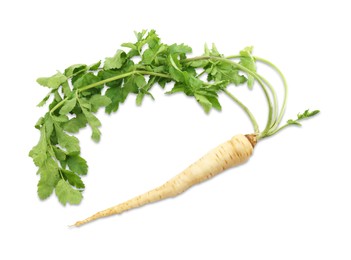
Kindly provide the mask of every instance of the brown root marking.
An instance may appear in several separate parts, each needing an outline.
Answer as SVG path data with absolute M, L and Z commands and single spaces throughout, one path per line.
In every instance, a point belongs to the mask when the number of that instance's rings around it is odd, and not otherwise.
M 248 134 L 244 136 L 250 141 L 250 142 L 253 148 L 254 148 L 257 143 L 257 135 L 255 134 Z
M 128 210 L 161 200 L 179 195 L 191 187 L 208 179 L 226 170 L 227 169 L 245 162 L 250 158 L 253 152 L 253 148 L 256 144 L 257 140 L 255 135 L 236 135 L 231 139 L 215 148 L 187 168 L 182 172 L 171 179 L 162 185 L 154 189 L 115 206 L 99 212 L 84 220 L 76 222 L 73 226 L 79 226 L 100 218 L 116 214 L 120 214 Z

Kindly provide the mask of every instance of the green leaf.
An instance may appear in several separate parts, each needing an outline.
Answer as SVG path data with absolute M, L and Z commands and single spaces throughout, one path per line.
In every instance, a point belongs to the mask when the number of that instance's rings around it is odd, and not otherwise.
M 39 198 L 43 200 L 49 197 L 52 193 L 59 179 L 58 166 L 54 160 L 50 157 L 45 160 L 45 162 L 39 168 L 38 172 L 40 175 L 40 179 L 38 183 L 38 194 Z
M 107 96 L 105 96 L 98 94 L 94 95 L 89 99 L 89 101 L 91 105 L 91 111 L 93 112 L 97 112 L 100 107 L 104 107 L 108 106 L 111 102 L 111 99 Z
M 199 104 L 201 105 L 206 113 L 210 113 L 209 112 L 212 107 L 212 103 L 204 96 L 199 94 L 194 93 L 196 94 L 194 95 Z
M 139 92 L 137 95 L 136 101 L 136 105 L 139 106 L 142 104 L 142 101 L 145 95 L 144 93 Z
M 40 103 L 37 104 L 38 107 L 41 107 L 45 105 L 47 101 L 51 96 L 53 92 L 54 91 L 50 91 L 50 93 L 45 96 L 40 102 Z
M 86 175 L 88 171 L 88 166 L 86 160 L 79 156 L 80 155 L 77 155 L 73 156 L 68 156 L 67 163 L 70 169 L 74 172 L 80 175 Z
M 112 57 L 108 58 L 106 58 L 104 64 L 104 68 L 105 70 L 114 69 L 120 69 L 126 60 L 127 56 L 125 52 L 122 50 L 117 50 L 116 54 Z
M 188 72 L 184 71 L 181 70 L 182 67 L 179 61 L 176 57 L 176 55 L 169 55 L 168 58 L 169 69 L 169 73 L 173 79 L 177 82 L 182 82 L 186 81 L 188 77 L 189 77 Z
M 180 70 L 173 68 L 175 67 L 170 67 L 169 69 L 169 73 L 174 81 L 179 82 L 183 82 L 184 80 L 184 73 L 187 73 L 185 72 L 181 72 Z
M 177 55 L 170 55 L 169 54 L 168 59 L 170 66 L 177 70 L 181 72 L 181 67 L 182 67 L 179 61 L 176 56 Z
M 129 93 L 133 93 L 136 94 L 139 92 L 139 88 L 144 86 L 146 84 L 143 76 L 134 74 L 126 78 L 124 82 L 122 90 L 123 92 L 122 99 L 122 103 L 124 102 Z
M 192 48 L 186 45 L 182 44 L 173 44 L 169 46 L 169 53 L 172 54 L 183 54 L 190 53 L 192 52 Z
M 294 120 L 290 119 L 287 121 L 287 125 L 296 125 L 301 126 L 301 123 L 298 122 L 304 119 L 306 119 L 318 114 L 320 112 L 319 110 L 315 110 L 310 112 L 309 110 L 305 110 L 302 114 L 300 113 L 298 113 L 297 117 L 298 118 Z
M 86 119 L 92 130 L 92 134 L 91 138 L 96 142 L 100 141 L 101 133 L 99 129 L 99 128 L 101 125 L 101 123 L 95 115 L 91 112 L 90 107 L 91 109 L 91 105 L 87 100 L 83 99 L 80 99 L 79 103 L 81 104 L 81 108 L 83 113 L 86 118 Z
M 185 92 L 185 90 L 186 86 L 182 83 L 177 83 L 179 82 L 175 83 L 173 88 L 169 91 L 164 94 L 174 94 L 180 92 Z
M 64 123 L 62 122 L 67 122 L 69 119 L 67 115 L 63 115 L 57 116 L 52 115 L 51 117 L 55 122 Z
M 101 64 L 101 61 L 99 61 L 89 66 L 89 70 L 98 70 Z
M 120 87 L 118 87 L 108 88 L 105 94 L 106 96 L 110 98 L 111 102 L 107 107 L 106 105 L 105 112 L 109 114 L 110 114 L 117 111 L 119 107 L 119 104 L 124 102 L 125 98 L 126 98 L 124 94 L 123 89 Z
M 148 31 L 144 29 L 145 30 L 143 30 L 140 32 L 138 32 L 134 31 L 134 33 L 137 39 L 137 41 L 141 41 L 146 33 Z
M 189 65 L 195 68 L 202 68 L 206 66 L 207 64 L 208 66 L 209 61 L 207 60 L 196 60 L 198 61 L 193 61 L 189 63 Z
M 150 96 L 153 101 L 154 99 L 154 98 L 152 94 L 148 91 L 151 87 L 153 83 L 153 81 L 151 82 L 149 81 L 144 87 L 139 89 L 139 93 L 137 95 L 136 101 L 136 105 L 139 106 L 141 105 L 144 97 L 146 95 Z
M 84 87 L 89 85 L 100 81 L 100 78 L 92 73 L 91 72 L 89 73 L 83 74 L 83 75 L 76 79 L 73 83 L 74 88 L 77 89 Z M 99 86 L 100 87 L 103 85 Z
M 63 74 L 61 72 L 57 72 L 57 73 L 50 77 L 42 77 L 37 79 L 37 83 L 41 84 L 40 85 L 54 89 L 56 89 L 63 83 L 67 80 L 67 77 Z
M 73 186 L 79 189 L 84 189 L 85 187 L 85 186 L 80 176 L 79 176 L 73 172 L 65 169 L 61 169 L 62 174 L 65 180 L 66 180 Z
M 90 126 L 92 130 L 92 133 L 91 138 L 96 142 L 100 141 L 101 136 L 101 132 L 100 132 L 99 128 L 101 125 L 101 123 L 98 118 L 91 113 L 89 112 L 85 113 L 84 113 L 87 119 L 88 123 Z
M 45 128 L 45 132 L 47 140 L 49 140 L 53 132 L 54 128 L 53 116 L 51 116 L 48 112 L 45 116 L 45 120 L 44 124 Z
M 156 33 L 156 31 L 154 30 L 150 30 L 145 40 L 146 40 L 147 43 L 150 49 L 154 49 L 159 47 L 158 46 L 160 45 L 160 39 Z
M 76 103 L 77 101 L 75 96 L 73 97 L 72 98 L 65 101 L 64 104 L 61 108 L 59 112 L 61 115 L 65 115 L 72 111 L 76 105 Z
M 305 119 L 313 116 L 316 115 L 320 112 L 319 110 L 315 110 L 310 112 L 309 110 L 305 110 L 304 113 L 300 114 L 300 112 L 297 116 L 299 121 L 300 120 Z
M 154 60 L 156 60 L 158 55 L 159 55 L 167 50 L 167 46 L 162 44 L 160 45 L 154 46 L 154 48 L 145 50 L 142 56 L 142 63 L 147 64 L 152 64 Z
M 62 90 L 65 97 L 71 96 L 72 92 L 72 91 L 68 83 L 68 81 L 67 81 L 63 83 L 62 84 Z
M 56 90 L 54 93 L 54 100 L 58 102 L 62 101 L 62 98 L 59 92 Z
M 58 142 L 58 143 L 61 147 L 65 148 L 68 155 L 72 155 L 79 154 L 80 150 L 79 141 L 76 137 L 66 134 L 62 129 L 56 122 L 54 125 L 55 126 L 55 130 Z
M 147 64 L 151 64 L 155 57 L 156 57 L 157 53 L 156 51 L 150 49 L 146 49 L 148 50 L 145 50 L 142 56 L 142 59 L 143 63 Z
M 38 197 L 42 200 L 44 200 L 48 198 L 52 194 L 55 187 L 54 185 L 49 184 L 42 180 L 39 180 L 38 184 L 37 185 L 37 189 Z
M 47 158 L 47 149 L 46 132 L 45 127 L 42 127 L 40 130 L 40 139 L 37 145 L 32 148 L 29 153 L 29 155 L 33 160 L 34 164 L 39 167 L 42 165 L 43 165 Z
M 44 117 L 40 117 L 36 123 L 35 126 L 35 128 L 40 130 L 45 121 L 44 122 Z
M 186 79 L 185 84 L 186 82 L 186 86 L 187 84 L 193 93 L 194 92 L 199 89 L 203 86 L 203 82 L 199 79 L 191 75 L 189 75 L 189 76 L 184 79 Z
M 60 161 L 66 160 L 66 153 L 58 147 L 56 146 L 52 146 L 52 148 L 54 152 L 56 158 Z
M 72 65 L 65 69 L 64 74 L 65 76 L 69 78 L 76 74 L 80 73 L 87 70 L 88 68 L 88 66 L 84 64 L 76 64 Z
M 134 79 L 135 83 L 138 88 L 142 88 L 146 85 L 146 81 L 144 77 L 145 76 L 139 75 L 135 75 Z
M 122 47 L 126 47 L 132 49 L 133 50 L 137 50 L 137 46 L 135 44 L 128 42 L 130 43 L 125 43 L 121 44 Z
M 65 180 L 61 179 L 58 183 L 55 190 L 56 195 L 58 198 L 61 204 L 65 205 L 68 203 L 72 205 L 75 205 L 80 204 L 81 201 L 83 197 L 80 191 L 73 188 Z
M 206 97 L 211 104 L 213 108 L 219 111 L 223 110 L 222 109 L 222 108 L 220 104 L 217 97 L 210 96 L 206 96 Z
M 63 125 L 63 129 L 68 132 L 73 133 L 78 133 L 80 128 L 81 129 L 87 125 L 87 121 L 85 116 L 83 115 L 85 114 L 79 113 L 81 114 L 77 114 L 76 117 L 75 117 L 71 119 Z
M 204 55 L 207 56 L 222 57 L 224 56 L 218 52 L 217 48 L 214 43 L 212 43 L 212 47 L 210 50 L 207 45 L 208 44 L 205 44 L 204 49 Z
M 239 64 L 243 65 L 246 68 L 253 72 L 256 72 L 256 65 L 254 57 L 252 56 L 252 52 L 253 48 L 254 47 L 250 46 L 245 48 L 241 51 L 240 50 L 240 55 L 241 55 Z M 247 84 L 250 89 L 252 89 L 255 79 L 253 76 L 248 73 L 247 74 Z
M 246 82 L 246 80 L 245 76 L 239 74 L 239 70 L 232 65 L 232 64 L 225 62 L 214 62 L 210 68 L 206 69 L 206 71 L 208 74 L 208 80 L 212 80 L 213 78 L 216 82 L 223 81 L 227 81 L 236 85 L 239 85 L 245 82 Z

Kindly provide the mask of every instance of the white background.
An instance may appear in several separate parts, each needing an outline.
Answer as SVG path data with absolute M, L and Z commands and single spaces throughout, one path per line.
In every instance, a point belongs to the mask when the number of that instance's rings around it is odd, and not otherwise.
M 152 259 L 301 259 L 351 259 L 351 227 L 350 126 L 350 21 L 348 1 L 171 1 L 19 1 L 1 1 L 0 7 L 1 135 L 1 171 L 0 259 Z M 42 109 L 35 107 L 48 90 L 36 84 L 35 79 L 40 76 L 48 76 L 74 63 L 92 63 L 113 55 L 122 42 L 134 41 L 133 30 L 156 29 L 165 43 L 185 43 L 193 47 L 194 55 L 202 55 L 204 43 L 215 42 L 219 50 L 227 55 L 236 54 L 245 46 L 253 45 L 257 56 L 265 57 L 278 65 L 285 74 L 290 87 L 288 106 L 285 119 L 294 118 L 296 114 L 308 108 L 322 110 L 319 116 L 303 123 L 303 128 L 292 127 L 273 137 L 259 143 L 250 161 L 190 190 L 181 196 L 92 223 L 81 228 L 68 228 L 68 225 L 97 211 L 114 205 L 161 184 L 218 144 L 238 133 L 249 133 L 253 129 L 242 111 L 225 96 L 220 97 L 223 107 L 222 113 L 212 112 L 207 116 L 193 100 L 181 95 L 165 96 L 159 87 L 154 88 L 155 102 L 146 99 L 142 107 L 136 107 L 134 98 L 129 98 L 117 113 L 109 117 L 99 113 L 103 125 L 101 142 L 97 145 L 90 140 L 90 129 L 79 132 L 83 155 L 89 162 L 89 174 L 84 179 L 87 188 L 81 205 L 62 207 L 54 196 L 41 202 L 36 195 L 36 168 L 27 153 L 37 142 L 40 133 L 32 126 L 47 108 Z M 252 93 L 243 88 L 232 88 L 254 111 L 263 127 L 266 117 L 266 109 L 262 94 L 257 87 Z M 276 75 L 259 68 L 277 87 L 281 87 Z

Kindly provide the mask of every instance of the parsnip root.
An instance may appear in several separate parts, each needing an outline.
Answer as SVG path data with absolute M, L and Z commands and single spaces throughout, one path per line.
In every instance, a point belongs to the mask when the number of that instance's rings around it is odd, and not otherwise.
M 200 159 L 191 165 L 185 170 L 162 185 L 154 189 L 120 204 L 99 212 L 81 221 L 77 221 L 73 226 L 77 227 L 100 218 L 116 214 L 120 214 L 125 211 L 145 205 L 154 202 L 179 195 L 191 187 L 208 179 L 226 170 L 227 169 L 245 162 L 250 158 L 253 152 L 253 149 L 257 141 L 256 135 L 237 135 L 228 141 L 220 145 L 212 150 Z

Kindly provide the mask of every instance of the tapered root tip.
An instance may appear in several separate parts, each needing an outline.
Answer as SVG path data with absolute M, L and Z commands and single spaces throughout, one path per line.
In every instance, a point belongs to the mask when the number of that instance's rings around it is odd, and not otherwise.
M 73 224 L 68 226 L 69 228 L 73 228 L 80 227 L 80 226 L 85 224 L 91 221 L 87 221 L 83 220 L 84 221 L 77 221 L 77 222 Z
M 71 225 L 68 225 L 69 228 L 73 228 L 78 227 L 81 225 L 77 222 Z
M 102 211 L 95 214 L 85 219 L 78 221 L 72 225 L 70 226 L 75 227 L 79 227 L 86 224 L 91 222 L 97 219 L 107 216 L 106 212 L 110 212 L 110 209 L 104 211 Z

